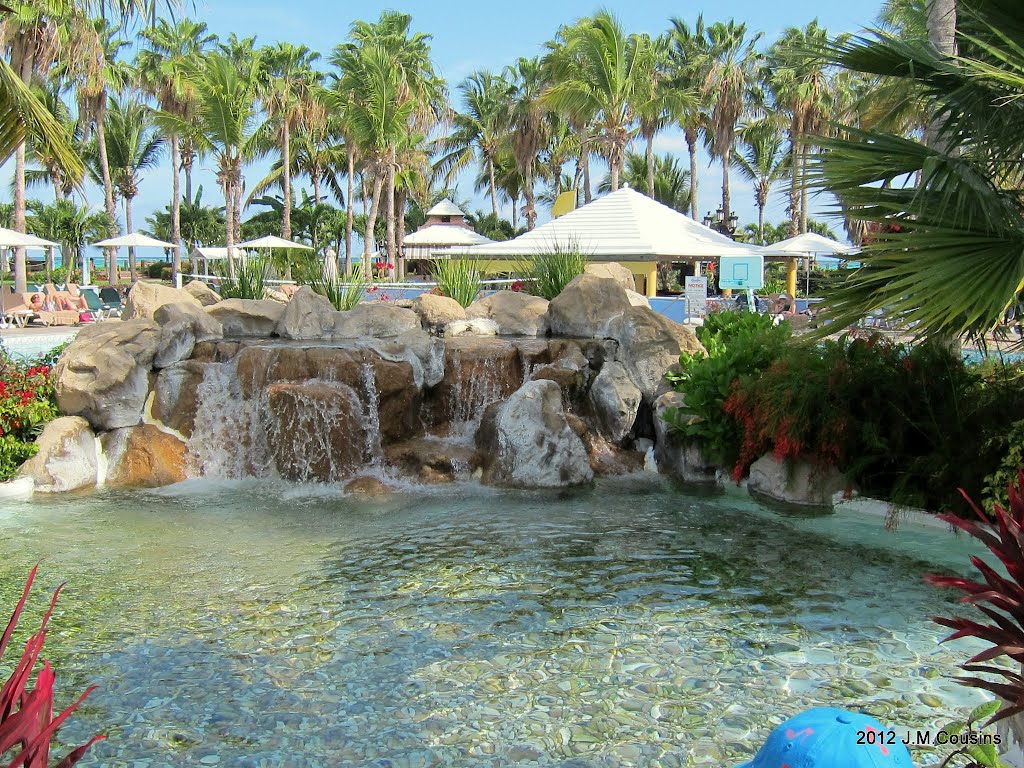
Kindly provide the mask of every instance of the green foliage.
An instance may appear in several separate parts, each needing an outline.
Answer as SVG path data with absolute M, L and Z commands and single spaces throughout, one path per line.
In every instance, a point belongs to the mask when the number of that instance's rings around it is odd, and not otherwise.
M 46 423 L 58 416 L 51 375 L 53 353 L 48 354 L 47 359 L 29 363 L 23 363 L 11 358 L 0 346 L 0 481 L 7 480 L 14 475 L 22 463 L 32 457 L 37 449 L 34 440 Z
M 270 271 L 270 264 L 267 258 L 260 253 L 241 260 L 236 264 L 234 278 L 229 273 L 229 268 L 226 264 L 217 268 L 221 279 L 220 286 L 220 293 L 223 299 L 233 298 L 248 299 L 263 299 Z
M 468 259 L 437 259 L 432 262 L 431 268 L 433 277 L 437 283 L 442 295 L 453 299 L 464 307 L 468 307 L 476 298 L 480 291 L 482 276 L 475 261 Z
M 940 743 L 955 744 L 965 740 L 962 736 L 973 731 L 979 743 L 969 743 L 957 747 L 944 756 L 940 763 L 944 767 L 962 766 L 966 768 L 1006 768 L 1006 764 L 999 759 L 994 740 L 994 733 L 984 733 L 985 722 L 1000 710 L 1001 702 L 997 700 L 980 705 L 970 712 L 965 719 L 950 722 L 940 728 L 939 732 L 945 734 L 945 738 L 937 739 Z
M 950 496 L 950 489 L 961 488 L 976 497 L 985 485 L 985 478 L 1004 460 L 1002 445 L 984 436 L 1006 433 L 1006 417 L 1014 413 L 1024 418 L 1024 399 L 1007 379 L 983 379 L 976 367 L 966 365 L 957 350 L 941 343 L 897 344 L 875 335 L 865 339 L 845 337 L 816 346 L 794 345 L 787 348 L 766 368 L 738 377 L 722 407 L 744 438 L 732 468 L 734 479 L 741 479 L 753 461 L 770 450 L 779 460 L 807 459 L 821 467 L 835 466 L 867 494 L 933 510 L 963 503 Z
M 690 438 L 699 439 L 707 456 L 720 465 L 731 466 L 737 461 L 744 437 L 739 424 L 722 407 L 738 379 L 765 369 L 781 354 L 791 335 L 788 324 L 773 326 L 771 317 L 749 312 L 719 312 L 708 315 L 697 334 L 708 355 L 683 354 L 680 358 L 678 371 L 669 371 L 666 375 L 677 391 L 685 393 L 686 403 L 684 407 L 671 409 L 666 413 L 666 420 L 674 430 Z
M 549 300 L 556 298 L 570 281 L 584 272 L 587 262 L 587 257 L 578 246 L 573 244 L 563 245 L 556 243 L 546 250 L 537 254 L 532 260 L 523 263 L 518 270 L 529 292 Z
M 307 285 L 316 293 L 327 298 L 337 310 L 346 311 L 352 309 L 361 302 L 371 281 L 363 275 L 361 264 L 354 264 L 351 276 L 343 281 L 336 272 L 332 273 L 324 269 L 323 257 L 314 252 L 303 251 L 296 261 L 293 274 L 300 285 Z

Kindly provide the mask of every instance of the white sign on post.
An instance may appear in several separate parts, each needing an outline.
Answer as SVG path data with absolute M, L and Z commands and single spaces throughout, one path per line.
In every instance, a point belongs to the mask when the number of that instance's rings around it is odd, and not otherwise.
M 685 279 L 685 294 L 687 305 L 687 316 L 694 316 L 703 317 L 706 315 L 708 290 L 708 278 L 705 276 L 687 276 Z

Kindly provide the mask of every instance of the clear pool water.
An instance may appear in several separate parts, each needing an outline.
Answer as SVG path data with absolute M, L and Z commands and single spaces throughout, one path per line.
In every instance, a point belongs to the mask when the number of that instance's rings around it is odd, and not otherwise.
M 39 334 L 5 334 L 0 340 L 4 349 L 8 353 L 17 359 L 30 361 L 73 339 L 77 333 L 77 330 L 69 329 L 62 332 Z
M 639 766 L 732 765 L 745 758 L 772 725 L 802 708 L 825 703 L 865 709 L 900 727 L 930 727 L 982 700 L 949 679 L 971 647 L 937 645 L 942 633 L 927 617 L 954 609 L 948 597 L 921 583 L 923 574 L 965 563 L 967 542 L 938 530 L 906 530 L 900 538 L 835 519 L 780 515 L 744 498 L 685 494 L 646 475 L 569 493 L 498 492 L 469 485 L 406 492 L 377 502 L 348 497 L 332 489 L 249 483 L 226 485 L 191 483 L 158 491 L 41 498 L 0 507 L 0 604 L 11 605 L 30 566 L 42 559 L 40 584 L 19 636 L 22 640 L 44 608 L 44 591 L 68 581 L 48 638 L 48 654 L 57 667 L 60 704 L 92 682 L 101 685 L 61 734 L 67 745 L 102 729 L 109 735 L 81 766 Z

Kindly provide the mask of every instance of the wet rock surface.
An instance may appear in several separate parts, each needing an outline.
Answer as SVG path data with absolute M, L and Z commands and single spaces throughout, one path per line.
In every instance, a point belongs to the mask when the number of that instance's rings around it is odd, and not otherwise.
M 86 419 L 76 416 L 69 416 L 56 419 L 47 424 L 37 441 L 38 452 L 21 467 L 19 474 L 32 477 L 35 483 L 35 491 L 45 493 L 59 493 L 89 488 L 96 485 L 98 478 L 98 461 L 95 435 Z

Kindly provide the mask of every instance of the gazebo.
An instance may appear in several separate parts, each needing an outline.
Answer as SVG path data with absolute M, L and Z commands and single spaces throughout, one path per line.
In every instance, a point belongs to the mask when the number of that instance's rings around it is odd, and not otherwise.
M 453 249 L 485 244 L 494 242 L 488 238 L 475 232 L 465 221 L 465 213 L 449 200 L 445 199 L 427 211 L 425 223 L 414 232 L 403 238 L 403 251 L 406 261 L 426 259 L 445 255 Z
M 593 262 L 619 261 L 632 272 L 649 297 L 656 296 L 658 262 L 712 260 L 724 255 L 746 255 L 760 253 L 760 247 L 736 242 L 716 231 L 628 187 L 618 190 L 557 218 L 512 240 L 451 250 L 466 258 L 488 260 L 487 271 L 513 272 L 521 262 L 557 247 L 579 249 Z

